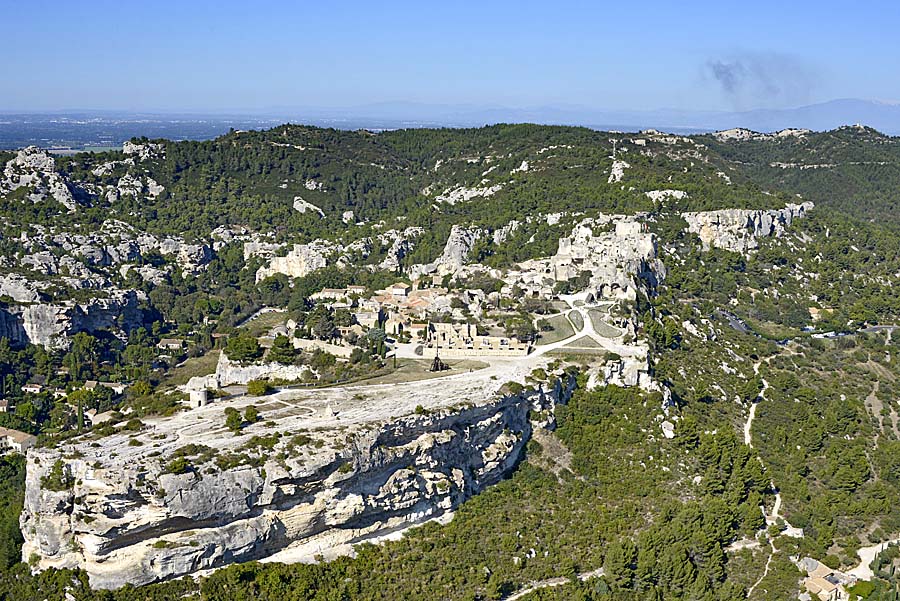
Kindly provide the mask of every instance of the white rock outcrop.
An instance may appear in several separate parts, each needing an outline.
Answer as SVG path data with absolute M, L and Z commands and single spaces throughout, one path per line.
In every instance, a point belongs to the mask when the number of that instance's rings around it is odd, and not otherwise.
M 491 484 L 498 482 L 514 467 L 532 433 L 529 411 L 553 415 L 554 403 L 566 401 L 574 383 L 557 383 L 547 391 L 530 391 L 512 396 L 495 396 L 472 405 L 438 408 L 423 415 L 403 414 L 377 422 L 340 422 L 329 404 L 322 408 L 320 422 L 334 425 L 305 431 L 310 419 L 302 406 L 281 415 L 274 426 L 254 425 L 238 436 L 224 430 L 221 408 L 214 403 L 164 421 L 149 423 L 146 431 L 136 434 L 144 446 L 131 446 L 129 435 L 118 434 L 105 438 L 101 448 L 87 442 L 68 443 L 59 449 L 37 448 L 28 453 L 25 501 L 20 524 L 25 538 L 22 554 L 38 570 L 76 566 L 86 571 L 94 588 L 109 588 L 175 578 L 204 569 L 270 556 L 293 544 L 312 543 L 326 547 L 397 529 L 442 515 Z M 189 469 L 179 474 L 166 469 L 174 454 L 189 441 L 207 447 L 206 458 L 188 456 Z M 40 483 L 59 462 L 70 485 L 51 491 Z M 248 445 L 253 435 L 274 437 L 271 450 Z M 242 452 L 247 458 L 218 463 L 215 458 L 231 458 Z
M 521 225 L 521 222 L 517 220 L 513 220 L 501 228 L 495 230 L 492 235 L 493 242 L 498 245 L 502 244 L 516 232 Z
M 688 222 L 688 231 L 699 236 L 705 250 L 714 247 L 744 254 L 759 246 L 758 238 L 771 236 L 779 237 L 790 227 L 793 220 L 804 217 L 815 206 L 811 201 L 800 204 L 788 204 L 784 209 L 772 210 L 725 209 L 724 210 L 682 213 L 683 218 Z
M 139 303 L 145 298 L 142 292 L 114 290 L 83 302 L 69 301 L 55 303 L 11 305 L 0 310 L 0 336 L 6 336 L 14 343 L 29 343 L 43 346 L 48 349 L 67 349 L 71 342 L 70 337 L 79 332 L 94 332 L 102 330 L 127 332 L 141 325 L 143 321 Z
M 622 160 L 614 160 L 610 170 L 610 174 L 608 178 L 608 182 L 609 184 L 621 182 L 624 176 L 625 169 L 630 168 L 630 164 Z
M 293 201 L 293 208 L 301 213 L 305 213 L 308 211 L 319 214 L 320 216 L 324 218 L 324 212 L 320 208 L 313 204 L 305 200 L 301 196 L 296 196 Z
M 452 205 L 461 202 L 469 201 L 474 198 L 482 197 L 490 197 L 503 189 L 502 185 L 497 184 L 490 186 L 486 186 L 479 188 L 474 188 L 460 187 L 451 189 L 447 189 L 441 194 L 437 196 L 434 200 L 439 203 L 444 203 Z
M 420 227 L 409 227 L 402 231 L 394 230 L 389 230 L 383 233 L 378 236 L 379 241 L 382 245 L 391 244 L 384 259 L 377 265 L 377 269 L 385 271 L 398 271 L 405 256 L 413 249 L 416 239 L 424 233 L 424 229 Z
M 318 269 L 325 267 L 329 264 L 329 258 L 333 253 L 334 249 L 331 243 L 321 240 L 317 240 L 306 244 L 295 244 L 292 250 L 284 256 L 277 256 L 272 258 L 267 266 L 258 269 L 255 280 L 259 281 L 276 274 L 283 274 L 289 277 L 302 277 Z M 245 244 L 245 254 L 248 249 Z
M 17 152 L 16 156 L 7 162 L 4 168 L 3 177 L 0 181 L 0 195 L 25 187 L 29 189 L 28 198 L 33 202 L 40 202 L 49 197 L 54 199 L 71 211 L 76 210 L 78 205 L 69 184 L 65 178 L 56 171 L 55 159 L 44 150 L 36 146 L 30 146 Z
M 99 228 L 70 231 L 59 231 L 57 227 L 45 228 L 33 225 L 34 233 L 23 233 L 19 241 L 26 251 L 19 260 L 13 261 L 8 257 L 0 257 L 0 265 L 14 269 L 25 269 L 46 276 L 59 276 L 54 280 L 75 289 L 93 288 L 105 289 L 112 285 L 110 278 L 113 272 L 99 269 L 114 266 L 120 275 L 125 275 L 124 266 L 138 264 L 154 250 L 163 255 L 170 261 L 161 269 L 166 272 L 177 267 L 183 274 L 193 274 L 202 269 L 213 257 L 213 250 L 205 242 L 189 243 L 179 237 L 170 236 L 162 239 L 140 231 L 126 223 L 111 219 L 102 223 Z M 46 288 L 50 282 L 45 278 L 33 278 L 30 283 L 39 290 Z
M 223 351 L 219 356 L 215 373 L 210 376 L 203 376 L 188 384 L 188 388 L 221 388 L 235 384 L 245 385 L 252 380 L 265 379 L 273 379 L 289 381 L 297 381 L 308 375 L 316 375 L 308 366 L 285 365 L 277 363 L 253 363 L 244 365 L 230 360 Z
M 409 276 L 414 279 L 422 275 L 435 273 L 439 275 L 452 274 L 460 270 L 467 262 L 469 254 L 477 241 L 487 234 L 483 229 L 475 227 L 469 227 L 456 224 L 451 227 L 449 236 L 441 255 L 434 261 L 428 264 L 413 265 L 409 269 Z
M 28 279 L 21 275 L 12 273 L 0 276 L 0 296 L 7 296 L 17 302 L 24 303 L 30 303 L 37 302 L 40 298 L 38 290 Z
M 138 143 L 127 141 L 123 143 L 122 151 L 126 155 L 131 155 L 139 161 L 161 158 L 165 158 L 165 146 L 161 143 Z
M 773 140 L 791 137 L 803 138 L 812 130 L 795 128 L 787 128 L 774 133 L 769 134 L 756 132 L 743 128 L 733 128 L 717 132 L 713 135 L 719 142 L 742 141 L 749 141 L 747 140 L 762 141 Z
M 671 199 L 680 200 L 689 197 L 686 192 L 679 190 L 666 189 L 664 190 L 655 190 L 644 193 L 649 199 L 656 203 Z

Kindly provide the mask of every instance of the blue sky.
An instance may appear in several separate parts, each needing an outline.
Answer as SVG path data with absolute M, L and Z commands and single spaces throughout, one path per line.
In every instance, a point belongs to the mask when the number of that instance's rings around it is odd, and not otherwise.
M 273 2 L 184 0 L 180 1 L 0 0 L 0 34 L 5 52 L 0 61 L 0 110 L 110 109 L 179 111 L 256 110 L 274 107 L 351 106 L 393 101 L 523 107 L 568 104 L 610 109 L 697 108 L 723 110 L 794 106 L 841 97 L 900 100 L 900 10 L 896 3 L 725 1 L 666 2 L 621 0 L 617 2 L 518 1 L 390 2 L 323 1 Z

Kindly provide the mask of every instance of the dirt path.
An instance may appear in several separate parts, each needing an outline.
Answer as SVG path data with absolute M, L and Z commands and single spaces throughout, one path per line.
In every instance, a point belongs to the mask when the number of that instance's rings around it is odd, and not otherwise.
M 883 403 L 877 396 L 879 389 L 880 382 L 876 380 L 870 393 L 865 399 L 865 405 L 870 414 L 878 421 L 878 431 L 875 436 L 875 440 L 874 441 L 877 449 L 878 439 L 881 433 L 884 429 L 884 422 L 882 413 L 883 409 Z
M 551 588 L 561 586 L 570 582 L 570 578 L 561 577 L 530 583 L 527 587 L 516 592 L 502 599 L 502 601 L 516 601 L 537 590 L 547 588 Z M 589 572 L 582 573 L 577 575 L 578 580 L 583 582 L 591 578 L 603 575 L 603 568 Z
M 749 598 L 762 581 L 768 574 L 770 568 L 771 562 L 777 550 L 772 541 L 770 540 L 770 544 L 772 551 L 767 559 L 763 572 L 756 582 L 748 589 L 747 596 Z
M 757 404 L 755 401 L 750 408 L 748 417 L 744 426 L 744 444 L 752 448 L 752 423 L 755 418 Z
M 769 387 L 768 382 L 764 379 L 762 379 L 763 387 L 758 396 L 751 405 L 748 416 L 744 426 L 744 443 L 748 446 L 752 448 L 752 423 L 755 418 L 758 402 L 765 399 L 765 394 Z M 758 376 L 760 367 L 762 362 L 758 360 L 753 367 L 754 374 Z
M 855 567 L 848 571 L 847 573 L 856 577 L 862 580 L 873 580 L 874 574 L 870 567 L 870 565 L 877 555 L 891 544 L 900 543 L 900 539 L 895 539 L 870 546 L 858 549 L 857 554 L 860 558 L 860 563 Z
M 775 499 L 771 514 L 767 516 L 764 505 L 761 509 L 765 517 L 765 521 L 768 526 L 782 520 L 786 527 L 784 535 L 798 538 L 803 536 L 802 529 L 794 528 L 781 515 L 782 499 L 779 489 L 775 486 L 774 482 L 770 482 L 770 487 L 774 491 Z M 762 387 L 758 396 L 751 406 L 744 427 L 744 443 L 752 449 L 752 424 L 755 418 L 758 404 L 766 399 L 766 393 L 770 387 L 767 379 L 761 379 Z M 753 585 L 748 590 L 747 595 L 748 599 L 768 574 L 773 557 L 778 552 L 773 540 L 769 538 L 769 544 L 771 548 L 771 552 L 768 557 L 762 573 Z M 753 367 L 754 374 L 758 376 L 762 361 L 757 361 Z M 763 459 L 759 458 L 761 465 Z

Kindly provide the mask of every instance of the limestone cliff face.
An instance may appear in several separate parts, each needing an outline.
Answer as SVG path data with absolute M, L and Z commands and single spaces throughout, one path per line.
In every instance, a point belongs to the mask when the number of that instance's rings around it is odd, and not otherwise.
M 22 321 L 5 307 L 0 308 L 0 337 L 7 338 L 14 346 L 20 346 L 28 343 L 28 338 L 23 326 Z
M 469 254 L 477 241 L 487 234 L 482 228 L 467 227 L 456 224 L 452 227 L 441 256 L 431 263 L 414 265 L 409 268 L 409 276 L 414 279 L 422 275 L 435 273 L 439 275 L 452 274 L 457 272 L 467 263 Z
M 209 375 L 192 377 L 187 386 L 187 390 L 196 390 L 208 388 L 216 389 L 235 384 L 245 385 L 252 380 L 264 379 L 293 381 L 300 380 L 306 375 L 315 375 L 316 371 L 307 366 L 284 365 L 276 363 L 260 363 L 244 365 L 238 362 L 231 361 L 223 351 L 219 356 L 215 372 Z
M 128 583 L 148 583 L 240 561 L 263 558 L 298 542 L 316 541 L 322 549 L 438 516 L 507 475 L 517 462 L 532 432 L 529 411 L 552 417 L 554 403 L 566 401 L 573 385 L 557 382 L 548 389 L 495 398 L 481 405 L 440 409 L 426 415 L 412 415 L 381 422 L 362 423 L 315 434 L 320 442 L 297 441 L 288 430 L 270 450 L 244 451 L 259 460 L 222 467 L 208 457 L 185 474 L 165 473 L 172 449 L 166 446 L 171 437 L 148 434 L 155 442 L 135 449 L 124 435 L 109 436 L 94 448 L 87 442 L 56 449 L 34 449 L 29 452 L 25 504 L 21 519 L 24 559 L 37 558 L 36 569 L 79 566 L 88 572 L 94 587 L 113 588 Z M 56 462 L 61 460 L 71 485 L 60 492 L 41 485 Z M 225 432 L 202 440 L 222 456 L 237 437 Z M 270 436 L 281 424 L 260 433 Z
M 303 277 L 316 270 L 325 267 L 329 264 L 329 259 L 334 249 L 330 243 L 321 240 L 317 240 L 308 244 L 295 244 L 292 250 L 284 256 L 273 257 L 268 266 L 260 267 L 256 275 L 256 280 L 261 281 L 266 278 L 279 273 L 294 277 Z M 247 250 L 245 245 L 245 256 Z
M 69 337 L 79 332 L 94 332 L 98 330 L 120 330 L 129 331 L 142 323 L 142 313 L 138 305 L 143 293 L 129 291 L 114 291 L 107 297 L 94 298 L 82 303 L 68 301 L 56 304 L 21 304 L 0 308 L 0 336 L 6 336 L 15 344 L 32 343 L 50 349 L 65 349 L 71 342 Z
M 789 204 L 782 210 L 761 210 L 729 209 L 713 211 L 683 213 L 683 218 L 688 222 L 688 231 L 698 235 L 701 239 L 704 249 L 714 247 L 741 253 L 744 253 L 759 246 L 758 237 L 780 236 L 791 224 L 794 219 L 804 217 L 814 206 L 812 202 L 805 202 L 801 204 Z

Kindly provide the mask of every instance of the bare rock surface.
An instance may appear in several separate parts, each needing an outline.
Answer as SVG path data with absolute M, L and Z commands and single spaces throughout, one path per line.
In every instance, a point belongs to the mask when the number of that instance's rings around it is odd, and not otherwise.
M 485 370 L 441 378 L 440 384 L 421 382 L 301 391 L 285 390 L 267 398 L 241 398 L 215 403 L 168 418 L 148 419 L 142 432 L 109 436 L 93 447 L 89 441 L 69 443 L 55 449 L 35 449 L 29 452 L 25 507 L 20 523 L 26 540 L 22 556 L 37 559 L 36 569 L 79 566 L 87 571 L 94 587 L 111 588 L 166 579 L 234 562 L 262 558 L 315 539 L 337 544 L 427 520 L 450 511 L 467 498 L 504 477 L 518 461 L 532 430 L 530 410 L 552 413 L 556 402 L 566 402 L 573 383 L 565 376 L 539 389 L 512 395 L 498 392 L 503 381 L 523 378 L 534 366 L 535 360 L 501 362 Z M 224 427 L 224 405 L 242 410 L 250 404 L 258 405 L 264 419 L 235 435 Z M 59 491 L 41 485 L 55 465 L 62 467 L 67 484 Z M 178 450 L 187 454 L 188 468 L 179 473 L 169 467 Z
M 29 343 L 43 346 L 48 349 L 68 349 L 71 336 L 78 332 L 95 332 L 101 330 L 118 331 L 122 329 L 126 332 L 142 324 L 142 315 L 139 304 L 144 294 L 130 290 L 111 290 L 101 297 L 93 298 L 84 302 L 68 301 L 53 303 L 12 305 L 0 311 L 0 335 L 5 335 L 17 344 Z
M 28 190 L 28 198 L 34 202 L 40 202 L 51 197 L 71 211 L 76 210 L 78 205 L 71 190 L 69 182 L 56 171 L 55 159 L 46 151 L 36 146 L 30 146 L 17 152 L 16 156 L 5 164 L 2 180 L 0 178 L 0 195 L 24 187 Z
M 484 229 L 453 224 L 441 255 L 434 261 L 428 264 L 413 265 L 409 269 L 410 277 L 416 278 L 424 274 L 436 273 L 440 275 L 457 273 L 468 262 L 468 255 L 477 241 L 488 233 Z
M 329 258 L 334 250 L 333 245 L 325 241 L 317 240 L 306 244 L 295 244 L 292 250 L 285 256 L 273 257 L 268 266 L 261 267 L 257 272 L 256 279 L 260 281 L 268 277 L 279 273 L 292 277 L 302 277 L 318 269 L 325 267 L 329 264 Z M 245 244 L 245 256 L 248 248 Z
M 784 209 L 774 210 L 725 209 L 724 210 L 682 213 L 683 218 L 688 222 L 688 231 L 699 236 L 705 249 L 712 247 L 738 252 L 742 254 L 759 246 L 758 238 L 771 236 L 779 237 L 790 227 L 793 220 L 804 217 L 815 206 L 811 201 L 800 204 L 787 204 Z

